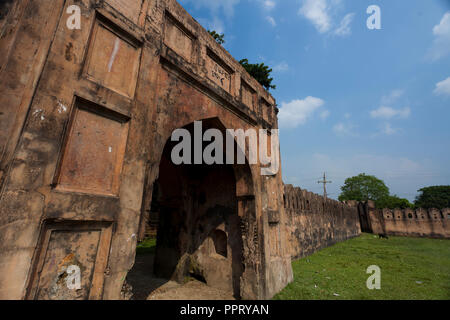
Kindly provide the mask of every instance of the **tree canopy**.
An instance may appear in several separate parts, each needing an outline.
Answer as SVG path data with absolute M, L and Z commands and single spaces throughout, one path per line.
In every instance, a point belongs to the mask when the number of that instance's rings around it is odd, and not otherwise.
M 353 200 L 360 201 L 365 201 L 370 200 L 374 201 L 377 208 L 388 208 L 392 209 L 399 208 L 403 209 L 406 208 L 411 208 L 414 206 L 409 201 L 409 200 L 401 198 L 396 195 L 390 195 L 389 189 L 383 181 L 374 176 L 363 173 L 356 176 L 346 179 L 344 184 L 341 188 L 342 193 L 340 194 L 339 199 L 341 201 Z
M 264 64 L 265 63 L 253 64 L 249 63 L 248 59 L 243 59 L 239 61 L 239 62 L 253 78 L 254 78 L 267 90 L 272 89 L 276 89 L 276 85 L 272 85 L 273 78 L 270 77 L 270 73 L 272 72 L 272 69 L 268 68 L 270 67 Z
M 225 43 L 225 38 L 224 40 L 225 35 L 223 33 L 221 34 L 218 33 L 214 30 L 208 30 L 208 33 L 214 38 L 217 43 L 221 45 Z
M 420 195 L 416 197 L 415 204 L 416 207 L 429 208 L 434 208 L 441 209 L 450 207 L 450 186 L 429 186 L 431 187 L 426 187 L 419 190 Z
M 339 199 L 341 201 L 352 200 L 363 201 L 372 200 L 376 202 L 376 203 L 383 199 L 389 197 L 389 190 L 383 181 L 371 175 L 367 175 L 363 173 L 356 176 L 346 179 L 344 184 L 341 188 L 342 193 L 340 194 Z
M 401 198 L 396 195 L 389 195 L 388 197 L 380 199 L 378 202 L 377 207 L 380 208 L 385 208 L 394 209 L 399 208 L 401 209 L 412 208 L 415 206 L 407 199 Z

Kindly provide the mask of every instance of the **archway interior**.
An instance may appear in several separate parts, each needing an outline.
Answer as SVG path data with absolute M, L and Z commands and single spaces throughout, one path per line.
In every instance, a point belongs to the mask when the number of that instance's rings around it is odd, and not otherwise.
M 155 183 L 153 189 L 152 208 L 153 214 L 157 213 L 158 221 L 156 254 L 154 264 L 154 271 L 156 276 L 181 282 L 185 281 L 187 277 L 193 277 L 204 282 L 209 286 L 233 293 L 236 298 L 240 296 L 240 280 L 243 270 L 241 225 L 237 206 L 235 168 L 231 165 L 193 165 L 174 165 L 171 159 L 172 148 L 179 142 L 171 142 L 170 137 L 164 149 L 159 168 L 159 177 Z M 217 122 L 213 120 L 203 121 L 203 132 L 210 128 L 218 128 Z M 191 132 L 193 138 L 193 123 L 183 128 Z M 210 142 L 203 144 L 204 148 Z

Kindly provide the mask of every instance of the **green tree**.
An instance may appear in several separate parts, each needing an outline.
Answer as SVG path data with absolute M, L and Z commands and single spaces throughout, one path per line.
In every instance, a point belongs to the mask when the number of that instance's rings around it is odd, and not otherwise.
M 217 33 L 215 30 L 208 30 L 208 33 L 214 38 L 217 43 L 221 45 L 225 43 L 224 37 L 226 36 L 222 33 L 222 34 Z
M 361 201 L 374 200 L 377 207 L 381 207 L 386 198 L 390 197 L 389 196 L 389 189 L 383 181 L 373 176 L 363 173 L 356 176 L 346 179 L 344 184 L 341 188 L 342 193 L 340 194 L 339 199 L 341 201 L 354 200 Z
M 415 204 L 416 207 L 427 208 L 434 208 L 441 209 L 450 207 L 450 186 L 429 186 L 431 187 L 426 187 L 419 190 L 420 195 L 416 197 Z
M 382 208 L 396 209 L 397 208 L 403 209 L 408 208 L 412 208 L 415 206 L 407 199 L 401 198 L 396 195 L 389 195 L 388 197 L 380 199 L 378 202 L 377 207 Z
M 270 77 L 270 73 L 273 71 L 269 67 L 263 63 L 257 64 L 253 64 L 249 63 L 248 59 L 243 59 L 239 61 L 239 62 L 253 78 L 254 78 L 267 90 L 272 89 L 276 89 L 276 85 L 272 85 L 273 78 Z

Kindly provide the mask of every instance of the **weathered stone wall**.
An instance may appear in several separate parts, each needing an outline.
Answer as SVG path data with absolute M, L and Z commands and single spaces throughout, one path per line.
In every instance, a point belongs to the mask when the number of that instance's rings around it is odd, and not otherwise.
M 376 234 L 380 234 L 404 236 L 440 238 L 450 238 L 450 208 L 440 210 L 436 209 L 425 209 L 421 208 L 415 209 L 376 209 L 373 201 L 369 201 L 359 206 L 360 214 L 361 218 L 366 222 L 367 227 L 367 231 Z
M 291 256 L 295 259 L 310 255 L 320 249 L 341 241 L 357 236 L 361 233 L 358 211 L 356 203 L 347 204 L 330 199 L 324 199 L 324 197 L 290 185 L 285 185 L 284 203 L 286 212 L 290 238 L 290 248 Z
M 278 128 L 276 103 L 272 96 L 222 47 L 174 0 L 19 0 L 2 2 L 0 6 L 0 178 L 0 299 L 118 299 L 127 273 L 133 266 L 140 221 L 151 210 L 153 187 L 159 175 L 164 147 L 174 129 L 182 128 L 198 120 L 212 119 L 218 129 Z M 231 246 L 240 241 L 243 273 L 237 279 L 241 298 L 271 298 L 293 278 L 287 246 L 285 212 L 282 203 L 283 186 L 280 172 L 274 176 L 262 178 L 260 165 L 233 166 L 234 196 L 235 218 L 224 221 L 225 226 L 238 223 L 242 239 L 233 239 Z M 71 263 L 82 266 L 82 291 L 67 291 L 60 280 Z M 81 10 L 81 29 L 69 29 L 67 8 L 76 4 Z M 218 198 L 208 200 L 205 205 L 222 204 Z M 193 235 L 192 243 L 198 241 L 197 235 Z

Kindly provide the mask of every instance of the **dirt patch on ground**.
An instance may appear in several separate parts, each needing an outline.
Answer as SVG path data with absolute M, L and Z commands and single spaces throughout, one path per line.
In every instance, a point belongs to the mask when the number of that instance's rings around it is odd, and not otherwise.
M 128 274 L 126 281 L 132 288 L 132 300 L 234 300 L 232 293 L 228 293 L 208 286 L 203 282 L 193 279 L 183 284 L 168 280 L 156 277 L 153 272 L 154 253 L 141 253 L 136 255 L 135 264 Z
M 184 284 L 179 284 L 175 282 L 170 281 L 150 294 L 147 300 L 235 300 L 231 293 L 227 293 L 217 289 L 209 287 L 204 283 L 197 280 L 192 280 Z

